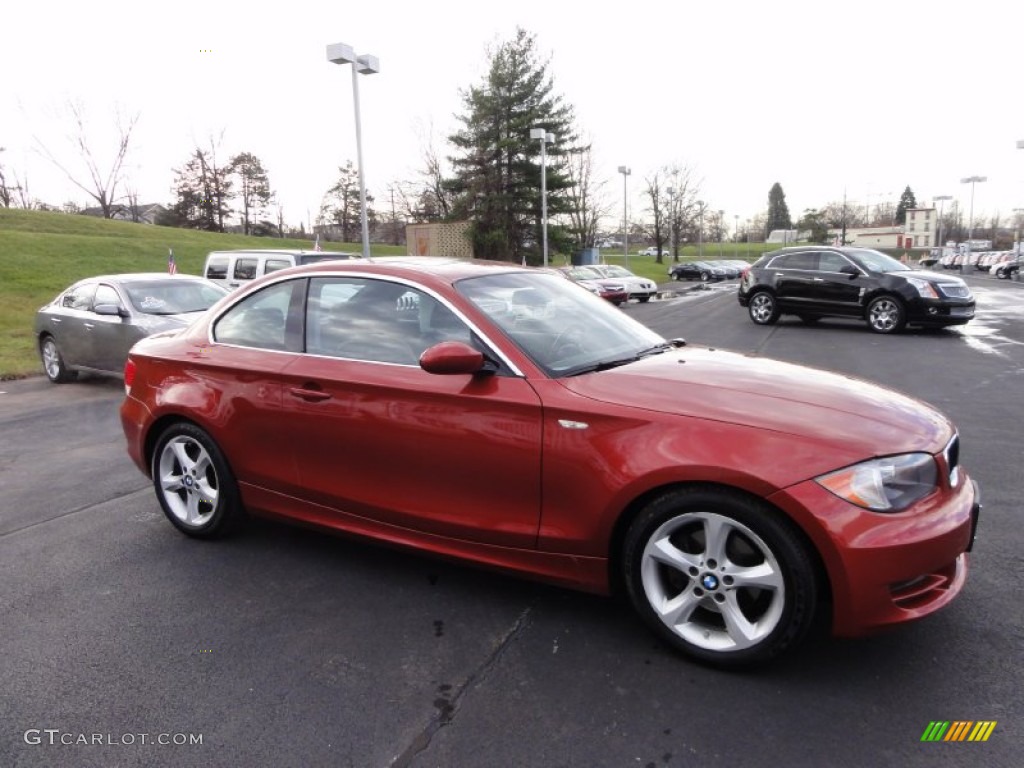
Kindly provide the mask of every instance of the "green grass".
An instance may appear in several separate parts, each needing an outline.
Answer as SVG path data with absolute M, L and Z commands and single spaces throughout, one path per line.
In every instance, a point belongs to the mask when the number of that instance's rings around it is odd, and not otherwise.
M 0 379 L 41 372 L 41 367 L 33 335 L 34 312 L 73 282 L 83 278 L 103 274 L 147 271 L 166 272 L 168 249 L 172 248 L 179 273 L 200 274 L 207 253 L 212 250 L 242 248 L 312 248 L 312 240 L 264 238 L 230 234 L 210 233 L 105 220 L 87 216 L 0 208 Z M 404 246 L 372 246 L 375 255 L 404 254 Z M 360 251 L 361 244 L 325 244 L 325 250 Z
M 312 240 L 261 238 L 240 235 L 211 233 L 106 220 L 86 216 L 0 208 L 0 380 L 42 372 L 32 329 L 36 310 L 74 282 L 85 277 L 123 272 L 166 271 L 169 248 L 173 249 L 179 273 L 200 274 L 208 251 L 241 248 L 312 248 Z M 673 260 L 667 256 L 660 265 L 653 258 L 631 254 L 627 262 L 620 250 L 606 249 L 601 252 L 606 262 L 626 265 L 634 272 L 663 284 Z M 738 244 L 738 257 L 753 260 L 766 249 L 763 244 Z M 372 254 L 380 256 L 405 254 L 405 246 L 372 245 Z M 327 250 L 360 251 L 360 244 L 325 244 Z M 697 258 L 697 246 L 688 246 L 680 251 L 682 261 Z M 719 258 L 717 244 L 704 244 L 704 258 Z M 734 244 L 722 244 L 721 258 L 733 258 L 737 248 Z M 551 263 L 560 265 L 560 257 Z

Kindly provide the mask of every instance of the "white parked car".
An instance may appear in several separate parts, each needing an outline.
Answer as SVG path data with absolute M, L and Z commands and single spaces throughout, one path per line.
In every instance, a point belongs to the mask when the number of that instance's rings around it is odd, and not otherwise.
M 591 268 L 597 270 L 605 277 L 619 280 L 624 283 L 629 299 L 636 299 L 641 302 L 646 302 L 657 294 L 657 284 L 653 281 L 636 275 L 622 266 L 616 265 L 591 265 Z
M 649 247 L 638 252 L 640 256 L 658 256 L 658 249 L 655 247 Z M 662 250 L 661 253 L 662 256 L 668 256 L 670 251 L 666 250 Z

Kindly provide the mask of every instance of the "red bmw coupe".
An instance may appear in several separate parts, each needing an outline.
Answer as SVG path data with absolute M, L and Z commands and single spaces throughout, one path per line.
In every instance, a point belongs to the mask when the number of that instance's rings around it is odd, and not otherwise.
M 149 477 L 169 521 L 190 537 L 212 538 L 226 533 L 249 513 L 298 522 L 511 571 L 597 593 L 621 589 L 644 620 L 668 643 L 700 661 L 727 667 L 764 661 L 797 644 L 818 612 L 828 610 L 835 635 L 854 635 L 924 616 L 950 603 L 963 588 L 980 505 L 977 488 L 958 463 L 958 432 L 946 417 L 922 402 L 866 382 L 823 371 L 665 340 L 595 296 L 550 271 L 452 260 L 398 258 L 355 263 L 324 263 L 276 272 L 223 299 L 188 328 L 147 338 L 133 347 L 125 371 L 127 396 L 120 411 L 130 456 Z

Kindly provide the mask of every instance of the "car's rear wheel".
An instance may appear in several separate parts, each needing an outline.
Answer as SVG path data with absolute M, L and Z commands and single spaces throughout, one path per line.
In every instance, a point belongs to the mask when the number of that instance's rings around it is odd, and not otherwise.
M 669 491 L 647 505 L 629 528 L 624 544 L 623 563 L 626 590 L 635 609 L 655 631 L 674 648 L 701 661 L 724 667 L 764 662 L 797 643 L 813 623 L 818 588 L 810 555 L 798 534 L 772 509 L 751 496 L 724 489 L 700 486 Z
M 869 303 L 867 310 L 867 322 L 871 330 L 877 333 L 884 334 L 895 333 L 903 329 L 906 323 L 906 314 L 902 302 L 895 297 L 886 295 L 876 298 Z
M 63 383 L 75 380 L 78 375 L 77 371 L 68 369 L 56 343 L 52 336 L 46 335 L 42 340 L 40 346 L 41 355 L 45 373 L 51 382 L 58 383 Z
M 770 293 L 766 291 L 758 291 L 751 296 L 748 303 L 748 312 L 751 319 L 755 324 L 764 325 L 774 324 L 778 320 L 779 312 L 775 297 Z
M 702 282 L 706 282 L 709 280 L 710 276 L 708 272 L 702 271 L 700 274 L 700 279 Z
M 243 513 L 235 479 L 221 451 L 212 438 L 201 428 L 191 423 L 179 422 L 168 427 L 159 438 L 153 455 L 152 474 L 156 494 L 166 516 L 182 532 L 195 538 L 214 538 L 225 534 L 235 527 L 242 517 Z

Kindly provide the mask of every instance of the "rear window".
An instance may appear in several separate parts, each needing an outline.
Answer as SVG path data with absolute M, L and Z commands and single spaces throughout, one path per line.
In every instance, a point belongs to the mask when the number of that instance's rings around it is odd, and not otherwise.
M 208 279 L 226 279 L 228 274 L 228 269 L 229 261 L 227 257 L 215 257 L 208 260 L 205 277 Z
M 267 259 L 265 263 L 264 273 L 267 274 L 290 267 L 292 264 L 289 260 L 281 259 Z
M 238 258 L 235 263 L 233 279 L 250 280 L 256 278 L 257 265 L 258 261 L 257 258 Z

